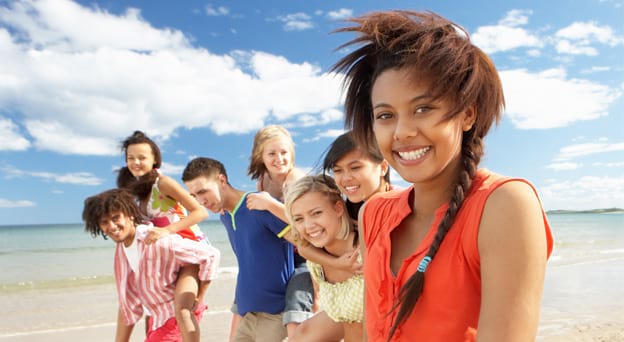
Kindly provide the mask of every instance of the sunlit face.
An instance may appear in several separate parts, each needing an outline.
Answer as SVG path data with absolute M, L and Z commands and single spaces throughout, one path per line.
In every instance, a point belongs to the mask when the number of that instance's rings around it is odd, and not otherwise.
M 443 119 L 450 109 L 449 103 L 443 100 L 435 100 L 428 94 L 429 84 L 423 81 L 416 82 L 406 76 L 406 72 L 401 69 L 390 69 L 380 74 L 373 85 L 371 96 L 373 111 L 373 130 L 382 155 L 401 176 L 405 180 L 412 183 L 417 183 L 445 175 L 445 183 L 455 178 L 460 166 L 460 160 L 462 133 L 472 128 L 474 111 L 469 109 L 448 120 Z
M 387 162 L 377 163 L 366 157 L 358 150 L 353 150 L 345 155 L 336 162 L 333 168 L 333 176 L 342 193 L 347 196 L 351 202 L 356 203 L 367 200 L 370 196 L 379 191 L 383 177 L 387 171 Z
M 150 172 L 153 168 L 155 160 L 154 154 L 151 147 L 148 143 L 138 143 L 129 145 L 126 150 L 126 160 L 127 166 L 133 176 L 138 177 L 142 176 Z
M 289 139 L 280 136 L 268 140 L 264 145 L 262 153 L 262 160 L 269 173 L 275 175 L 288 173 L 293 168 L 293 164 L 291 150 L 292 147 Z
M 100 217 L 98 224 L 101 229 L 107 237 L 118 243 L 124 243 L 125 246 L 130 246 L 133 240 L 134 240 L 136 228 L 134 224 L 134 219 L 121 212 L 114 212 Z
M 190 194 L 204 207 L 214 213 L 220 213 L 223 209 L 224 204 L 221 195 L 221 190 L 220 183 L 223 181 L 219 178 L 222 176 L 207 178 L 209 177 L 201 176 L 192 180 L 184 182 Z
M 310 192 L 303 195 L 293 202 L 290 208 L 294 226 L 302 237 L 316 247 L 320 248 L 325 247 L 335 241 L 341 232 L 342 216 L 344 212 L 344 205 L 340 202 L 332 203 L 324 194 L 317 192 Z

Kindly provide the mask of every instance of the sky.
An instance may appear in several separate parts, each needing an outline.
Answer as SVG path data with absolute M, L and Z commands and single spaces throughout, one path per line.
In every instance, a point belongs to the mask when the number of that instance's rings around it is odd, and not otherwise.
M 331 32 L 348 24 L 343 20 L 373 11 L 396 9 L 434 11 L 467 29 L 474 44 L 490 55 L 501 75 L 507 104 L 502 121 L 489 132 L 481 166 L 505 175 L 528 178 L 537 188 L 546 210 L 624 207 L 624 0 L 498 1 L 326 1 L 312 0 L 270 1 L 42 0 L 0 1 L 0 224 L 80 223 L 84 198 L 115 186 L 116 172 L 125 162 L 119 143 L 135 130 L 142 130 L 157 141 L 163 153 L 163 172 L 179 181 L 187 161 L 198 156 L 212 157 L 225 163 L 232 185 L 245 191 L 256 188 L 246 172 L 254 133 L 265 124 L 281 124 L 289 129 L 296 144 L 296 165 L 306 171 L 315 170 L 326 147 L 344 130 L 342 76 L 329 73 L 330 67 L 349 51 L 338 47 L 355 36 Z M 393 184 L 407 186 L 395 172 L 391 173 Z

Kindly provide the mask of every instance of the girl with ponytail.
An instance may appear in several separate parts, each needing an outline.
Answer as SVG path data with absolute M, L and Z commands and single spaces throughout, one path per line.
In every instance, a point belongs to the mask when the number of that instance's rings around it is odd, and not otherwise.
M 365 281 L 365 325 L 368 338 L 373 341 L 458 341 L 478 339 L 482 341 L 532 341 L 536 335 L 546 263 L 553 246 L 551 231 L 535 188 L 525 179 L 504 177 L 478 166 L 484 152 L 483 141 L 492 124 L 500 120 L 504 104 L 502 85 L 493 62 L 478 48 L 472 44 L 466 31 L 450 21 L 431 12 L 392 11 L 373 13 L 349 20 L 353 25 L 337 31 L 355 33 L 357 37 L 341 47 L 349 47 L 352 51 L 334 65 L 333 70 L 345 74 L 345 123 L 361 146 L 376 144 L 389 165 L 411 186 L 405 190 L 382 193 L 369 200 L 360 211 L 359 222 Z

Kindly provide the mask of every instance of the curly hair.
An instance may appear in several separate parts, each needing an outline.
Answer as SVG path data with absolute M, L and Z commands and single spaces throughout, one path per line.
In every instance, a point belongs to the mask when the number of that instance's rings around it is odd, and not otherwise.
M 364 146 L 370 146 L 374 140 L 371 90 L 378 76 L 387 70 L 400 70 L 406 72 L 412 81 L 425 80 L 430 86 L 428 90 L 434 99 L 443 99 L 452 105 L 444 119 L 449 120 L 473 105 L 476 113 L 476 121 L 470 130 L 463 133 L 461 159 L 463 167 L 454 184 L 448 210 L 438 227 L 434 240 L 428 250 L 427 256 L 433 260 L 471 186 L 479 163 L 483 155 L 483 139 L 494 122 L 499 122 L 504 106 L 504 96 L 501 82 L 494 64 L 487 55 L 471 43 L 468 33 L 458 25 L 432 12 L 402 11 L 374 12 L 348 21 L 355 25 L 342 28 L 335 31 L 356 33 L 357 37 L 338 48 L 358 46 L 355 50 L 341 59 L 332 67 L 333 71 L 344 73 L 345 107 L 345 126 L 353 130 L 355 139 Z M 389 334 L 389 340 L 411 313 L 421 293 L 425 279 L 425 272 L 416 271 L 401 288 L 394 308 L 399 310 Z
M 132 217 L 135 225 L 139 224 L 142 220 L 142 216 L 138 207 L 136 204 L 134 195 L 125 189 L 112 189 L 87 198 L 84 202 L 84 206 L 82 214 L 82 219 L 85 225 L 85 231 L 89 233 L 94 237 L 101 236 L 106 240 L 106 236 L 99 226 L 101 218 L 116 212 L 120 212 L 128 217 Z

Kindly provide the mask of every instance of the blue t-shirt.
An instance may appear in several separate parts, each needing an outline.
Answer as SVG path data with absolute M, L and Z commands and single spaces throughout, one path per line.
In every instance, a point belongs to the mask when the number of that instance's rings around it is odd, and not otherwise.
M 249 210 L 246 205 L 247 195 L 250 193 L 245 193 L 231 214 L 227 211 L 219 217 L 226 228 L 230 242 L 238 260 L 239 271 L 238 275 L 235 295 L 238 312 L 241 316 L 249 312 L 263 312 L 273 314 L 278 314 L 284 311 L 286 286 L 294 270 L 293 246 L 286 240 L 280 237 L 287 225 L 267 210 Z

